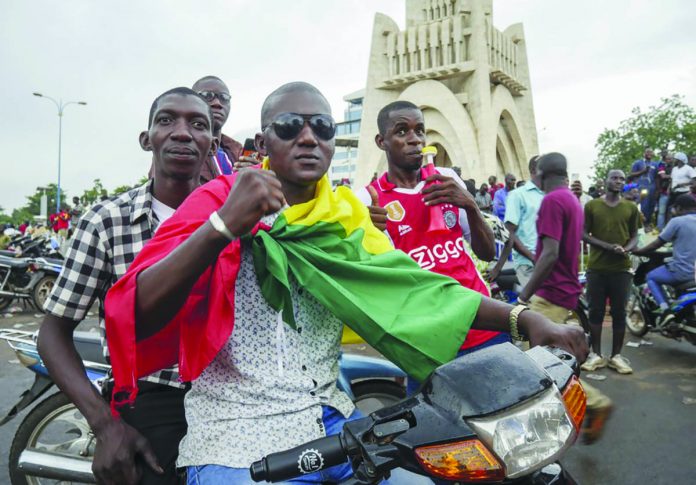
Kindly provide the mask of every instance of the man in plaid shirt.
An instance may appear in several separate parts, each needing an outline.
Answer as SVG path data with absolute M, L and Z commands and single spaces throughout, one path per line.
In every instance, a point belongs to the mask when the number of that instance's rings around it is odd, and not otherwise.
M 55 383 L 75 404 L 86 418 L 97 439 L 93 469 L 99 483 L 113 484 L 156 483 L 178 483 L 175 465 L 179 442 L 186 432 L 186 422 L 183 409 L 183 398 L 186 391 L 174 370 L 164 370 L 139 382 L 140 393 L 135 408 L 122 412 L 122 420 L 112 417 L 109 406 L 86 376 L 83 365 L 72 340 L 74 330 L 95 301 L 99 301 L 100 325 L 105 356 L 109 360 L 104 337 L 104 318 L 103 303 L 107 291 L 126 271 L 131 262 L 157 229 L 198 185 L 201 166 L 217 148 L 217 140 L 212 133 L 212 114 L 205 100 L 197 93 L 187 88 L 175 88 L 159 96 L 152 104 L 147 131 L 141 132 L 140 143 L 143 149 L 153 153 L 154 175 L 146 184 L 114 198 L 99 203 L 84 214 L 77 225 L 62 272 L 45 306 L 47 314 L 42 325 L 38 343 L 40 353 Z

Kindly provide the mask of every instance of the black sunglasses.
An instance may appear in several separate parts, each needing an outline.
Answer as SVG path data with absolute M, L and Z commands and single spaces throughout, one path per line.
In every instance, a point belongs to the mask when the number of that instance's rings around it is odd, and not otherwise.
M 223 93 L 219 93 L 212 91 L 199 91 L 198 94 L 202 97 L 208 102 L 212 102 L 216 97 L 223 103 L 229 103 L 231 98 L 230 94 L 222 92 Z
M 330 115 L 322 114 L 305 115 L 294 113 L 282 113 L 273 121 L 268 125 L 263 128 L 264 130 L 270 126 L 272 126 L 276 135 L 283 140 L 291 140 L 297 137 L 302 130 L 307 121 L 311 129 L 321 139 L 326 141 L 330 140 L 335 136 L 336 128 L 335 122 Z

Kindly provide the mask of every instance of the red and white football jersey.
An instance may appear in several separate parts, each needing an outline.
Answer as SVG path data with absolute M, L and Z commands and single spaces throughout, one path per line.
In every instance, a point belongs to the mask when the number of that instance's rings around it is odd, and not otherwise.
M 430 220 L 430 207 L 425 205 L 421 191 L 425 185 L 423 181 L 412 189 L 400 188 L 388 181 L 386 171 L 381 177 L 370 184 L 376 189 L 380 206 L 387 210 L 387 232 L 395 248 L 404 251 L 424 269 L 448 276 L 458 281 L 464 286 L 487 296 L 491 295 L 466 248 L 464 239 L 470 240 L 470 234 L 466 212 L 450 204 L 440 204 L 445 224 L 450 229 L 448 233 L 431 234 L 427 232 Z M 475 347 L 498 335 L 498 332 L 476 330 L 471 329 L 461 349 Z M 355 193 L 365 205 L 371 205 L 371 199 L 367 188 L 363 188 Z M 436 167 L 437 172 L 460 180 L 452 170 Z

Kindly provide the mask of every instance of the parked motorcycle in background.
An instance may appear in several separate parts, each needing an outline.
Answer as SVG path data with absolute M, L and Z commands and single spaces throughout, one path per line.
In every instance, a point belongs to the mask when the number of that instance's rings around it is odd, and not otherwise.
M 43 311 L 43 306 L 49 295 L 61 270 L 62 260 L 54 259 L 45 257 L 29 258 L 9 257 L 0 255 L 0 312 L 8 307 L 14 299 L 31 302 L 38 311 Z
M 661 312 L 647 285 L 646 275 L 654 269 L 664 264 L 666 259 L 672 255 L 668 252 L 658 251 L 646 256 L 639 257 L 640 262 L 635 271 L 632 288 L 627 305 L 627 326 L 630 332 L 639 338 L 650 332 L 658 332 L 666 337 L 680 340 L 684 338 L 696 346 L 696 281 L 686 282 L 675 287 L 665 286 L 665 293 L 671 306 L 667 312 Z

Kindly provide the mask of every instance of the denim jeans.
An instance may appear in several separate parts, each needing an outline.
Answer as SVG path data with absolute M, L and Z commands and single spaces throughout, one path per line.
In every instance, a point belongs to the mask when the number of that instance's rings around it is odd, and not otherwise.
M 669 196 L 668 194 L 660 194 L 658 201 L 658 206 L 657 227 L 660 231 L 663 229 L 666 223 L 667 211 Z
M 187 467 L 187 485 L 215 485 L 220 484 L 253 485 L 248 468 L 234 468 L 211 464 L 211 465 L 193 466 Z M 352 476 L 352 468 L 347 461 L 346 463 L 281 483 L 296 485 L 320 484 L 326 482 L 340 482 Z M 342 429 L 345 422 L 360 418 L 364 416 L 356 409 L 350 417 L 346 419 L 334 408 L 323 406 L 323 419 L 327 436 L 339 433 Z M 426 477 L 414 474 L 402 469 L 394 469 L 392 473 L 390 479 L 382 482 L 382 485 L 432 485 L 432 481 Z
M 649 187 L 647 196 L 642 200 L 640 205 L 645 221 L 645 225 L 647 226 L 651 225 L 653 213 L 654 213 L 656 200 L 655 199 L 655 189 Z
M 647 284 L 654 298 L 661 308 L 666 309 L 669 305 L 663 292 L 662 285 L 675 285 L 683 282 L 686 280 L 676 278 L 674 274 L 668 269 L 666 265 L 662 265 L 651 271 L 647 275 Z

